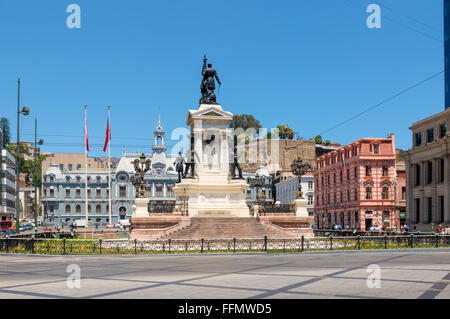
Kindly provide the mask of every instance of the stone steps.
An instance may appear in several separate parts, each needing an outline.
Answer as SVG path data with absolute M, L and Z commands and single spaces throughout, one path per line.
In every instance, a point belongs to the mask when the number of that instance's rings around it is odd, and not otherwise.
M 288 232 L 271 225 L 261 224 L 255 217 L 226 217 L 213 216 L 209 217 L 191 217 L 191 225 L 179 231 L 163 237 L 165 239 L 169 238 L 174 239 L 196 239 L 205 238 L 216 239 L 247 238 L 255 238 L 262 239 L 265 235 L 269 238 L 294 238 L 295 236 Z

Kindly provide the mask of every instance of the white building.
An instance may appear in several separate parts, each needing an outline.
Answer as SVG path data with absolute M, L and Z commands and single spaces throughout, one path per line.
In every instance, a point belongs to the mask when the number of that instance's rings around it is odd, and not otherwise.
M 283 174 L 277 177 L 278 182 L 275 183 L 276 195 L 276 201 L 278 201 L 282 204 L 292 203 L 296 199 L 298 187 L 298 177 L 293 175 L 289 173 L 290 174 Z M 314 213 L 314 176 L 309 173 L 301 176 L 301 185 L 302 189 L 303 197 L 308 200 L 307 211 L 311 217 Z
M 1 149 L 0 164 L 0 220 L 9 220 L 14 218 L 15 212 L 15 160 L 13 156 L 5 149 Z

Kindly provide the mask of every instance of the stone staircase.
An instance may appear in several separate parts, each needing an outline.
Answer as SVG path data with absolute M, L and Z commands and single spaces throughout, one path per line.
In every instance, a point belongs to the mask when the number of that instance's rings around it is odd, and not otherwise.
M 251 239 L 255 238 L 262 239 L 265 235 L 269 238 L 293 238 L 296 236 L 278 227 L 266 224 L 261 224 L 255 217 L 216 217 L 211 216 L 207 217 L 191 217 L 191 225 L 179 231 L 163 237 L 163 239 L 198 239 L 202 238 L 217 239 L 247 238 Z

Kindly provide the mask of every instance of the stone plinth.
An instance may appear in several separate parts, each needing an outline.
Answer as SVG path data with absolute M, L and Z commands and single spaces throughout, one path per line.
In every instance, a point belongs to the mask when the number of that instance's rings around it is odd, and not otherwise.
M 296 206 L 296 210 L 295 215 L 298 217 L 309 217 L 309 215 L 307 209 L 307 199 L 301 198 L 299 199 L 294 200 L 294 202 Z
M 293 214 L 283 214 L 277 213 L 258 217 L 259 222 L 263 224 L 269 224 L 273 226 L 289 233 L 295 237 L 300 238 L 302 235 L 306 238 L 310 238 L 314 237 L 312 226 L 313 217 L 298 217 Z
M 133 217 L 145 217 L 149 216 L 148 207 L 149 199 L 145 198 L 137 198 L 135 199 L 135 203 L 132 207 L 133 215 Z

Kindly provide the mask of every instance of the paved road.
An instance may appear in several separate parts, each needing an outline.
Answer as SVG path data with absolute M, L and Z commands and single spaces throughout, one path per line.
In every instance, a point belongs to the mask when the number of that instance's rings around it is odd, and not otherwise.
M 15 298 L 189 298 L 450 298 L 450 250 L 423 251 L 413 250 L 397 251 L 285 254 L 272 254 L 169 256 L 25 256 L 0 255 L 0 299 Z M 381 272 L 380 288 L 368 288 L 367 281 L 368 276 L 367 265 L 378 264 Z M 68 276 L 67 267 L 72 264 L 80 266 L 81 276 L 80 287 L 69 288 L 67 282 Z

